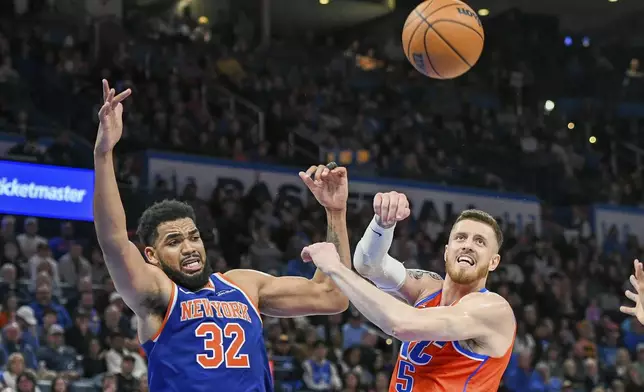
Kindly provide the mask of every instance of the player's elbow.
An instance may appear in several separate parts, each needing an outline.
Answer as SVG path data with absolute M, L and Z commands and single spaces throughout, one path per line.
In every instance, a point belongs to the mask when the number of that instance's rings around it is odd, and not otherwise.
M 336 314 L 345 312 L 349 307 L 349 300 L 347 296 L 337 288 L 334 288 L 329 294 L 328 298 L 330 302 L 329 301 L 330 310 L 332 314 Z

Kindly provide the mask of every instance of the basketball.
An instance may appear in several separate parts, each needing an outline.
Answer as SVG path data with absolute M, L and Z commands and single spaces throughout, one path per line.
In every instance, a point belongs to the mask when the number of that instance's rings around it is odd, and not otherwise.
M 437 79 L 451 79 L 462 75 L 475 65 L 481 55 L 484 44 L 484 31 L 480 20 L 475 12 L 466 4 L 458 0 L 427 0 L 416 7 L 407 18 L 403 28 L 402 37 L 403 49 L 408 60 L 417 70 L 427 76 Z

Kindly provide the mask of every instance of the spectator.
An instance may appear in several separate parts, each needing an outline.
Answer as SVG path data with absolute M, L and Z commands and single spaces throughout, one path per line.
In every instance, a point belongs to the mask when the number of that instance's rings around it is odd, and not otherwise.
M 29 342 L 22 339 L 20 327 L 17 322 L 12 322 L 3 328 L 2 333 L 3 337 L 2 350 L 0 353 L 1 358 L 0 363 L 5 363 L 7 358 L 14 353 L 21 353 L 27 368 L 36 369 L 38 364 L 37 347 L 33 347 Z
M 71 319 L 66 309 L 59 304 L 53 302 L 52 295 L 52 287 L 46 284 L 38 286 L 35 294 L 36 300 L 31 303 L 30 306 L 33 310 L 36 319 L 39 325 L 43 325 L 45 310 L 50 309 L 55 313 L 57 321 L 64 329 L 72 325 Z
M 68 284 L 75 284 L 82 277 L 91 276 L 91 267 L 89 261 L 83 257 L 82 252 L 83 249 L 81 245 L 76 243 L 71 246 L 71 250 L 59 259 L 59 268 L 61 281 Z
M 79 378 L 82 374 L 82 370 L 77 360 L 77 353 L 73 348 L 65 344 L 64 335 L 64 329 L 61 325 L 53 324 L 47 332 L 47 339 L 46 346 L 42 347 L 38 356 L 44 363 L 46 369 L 52 371 L 58 372 L 68 379 L 74 380 Z
M 105 361 L 104 353 L 101 348 L 99 340 L 93 337 L 89 342 L 88 346 L 88 350 L 87 354 L 83 358 L 83 373 L 84 377 L 88 378 L 92 378 L 98 375 L 105 373 L 107 369 Z
M 138 379 L 133 376 L 133 372 L 135 364 L 135 357 L 127 355 L 123 357 L 119 374 L 117 376 L 118 392 L 137 392 L 139 382 Z
M 35 374 L 32 371 L 26 370 L 17 377 L 16 385 L 17 392 L 40 392 L 40 390 L 37 386 L 37 379 Z
M 39 344 L 37 326 L 37 320 L 33 310 L 30 306 L 22 305 L 16 312 L 15 318 L 20 328 L 22 341 L 23 341 L 38 350 L 40 346 Z
M 274 368 L 273 370 L 275 383 L 277 391 L 296 390 L 301 387 L 302 368 L 299 362 L 296 358 L 289 336 L 285 334 L 281 334 L 278 339 L 275 345 L 275 351 L 273 357 Z
M 15 237 L 20 248 L 21 254 L 28 259 L 35 255 L 38 249 L 38 245 L 47 243 L 46 239 L 38 234 L 38 220 L 33 217 L 25 218 L 24 225 L 25 232 Z
M 356 311 L 352 311 L 347 323 L 343 325 L 342 329 L 342 333 L 344 338 L 343 344 L 343 348 L 346 349 L 361 344 L 364 334 L 367 333 L 367 327 L 363 321 L 362 316 Z
M 36 281 L 41 272 L 46 272 L 51 279 L 51 284 L 53 284 L 53 289 L 56 296 L 60 296 L 60 278 L 57 261 L 51 257 L 51 253 L 48 245 L 45 242 L 37 244 L 37 253 L 30 257 L 28 262 L 31 279 L 31 284 L 32 290 L 36 288 Z
M 16 385 L 19 374 L 20 375 L 24 372 L 25 368 L 25 362 L 24 358 L 21 353 L 16 352 L 8 356 L 6 368 L 0 375 L 0 387 L 7 388 L 11 390 L 17 390 L 17 385 Z
M 57 376 L 52 382 L 52 392 L 68 392 L 69 390 L 68 384 L 65 378 L 61 377 L 62 376 Z
M 7 293 L 0 312 L 0 328 L 2 328 L 11 322 L 15 322 L 15 314 L 17 310 L 18 306 L 18 301 L 16 296 L 11 293 Z
M 75 351 L 81 355 L 87 355 L 90 343 L 95 337 L 89 327 L 89 314 L 85 312 L 82 308 L 79 308 L 74 317 L 74 324 L 65 331 L 65 340 L 70 347 L 72 347 Z
M 113 374 L 117 374 L 121 372 L 124 358 L 129 357 L 134 359 L 134 363 L 133 374 L 135 378 L 146 372 L 145 368 L 145 364 L 142 358 L 136 353 L 125 348 L 125 338 L 121 333 L 117 332 L 110 333 L 109 340 L 110 348 L 105 355 L 105 360 L 108 373 Z
M 72 222 L 67 221 L 61 223 L 60 236 L 52 238 L 49 242 L 49 245 L 52 251 L 52 254 L 55 259 L 59 259 L 65 254 L 71 251 L 72 245 L 76 244 L 79 240 L 74 238 L 74 227 Z M 82 253 L 82 246 L 81 251 Z
M 314 350 L 312 356 L 303 363 L 303 380 L 306 387 L 311 390 L 316 391 L 331 391 L 341 389 L 342 383 L 335 365 L 330 362 L 327 358 L 327 349 L 326 344 L 322 341 L 317 341 L 314 346 Z
M 253 268 L 264 272 L 268 272 L 272 270 L 280 270 L 282 265 L 281 259 L 282 253 L 274 242 L 270 238 L 270 230 L 268 226 L 264 225 L 259 228 L 253 236 L 255 240 L 251 246 L 249 252 L 251 259 L 251 264 Z

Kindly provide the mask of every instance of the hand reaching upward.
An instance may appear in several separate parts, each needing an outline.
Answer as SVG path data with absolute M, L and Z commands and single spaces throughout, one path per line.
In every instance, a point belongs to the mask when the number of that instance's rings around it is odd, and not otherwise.
M 644 265 L 638 260 L 634 260 L 634 274 L 630 276 L 630 281 L 635 290 L 635 293 L 629 290 L 625 292 L 626 297 L 635 302 L 635 307 L 620 306 L 620 311 L 626 314 L 636 317 L 640 323 L 644 324 Z
M 311 166 L 306 172 L 299 172 L 299 176 L 315 197 L 322 206 L 331 211 L 340 211 L 346 209 L 348 194 L 348 187 L 347 170 L 343 167 L 339 167 L 333 162 L 326 165 Z
M 109 87 L 107 80 L 102 79 L 103 98 L 104 102 L 98 114 L 100 122 L 94 150 L 97 153 L 103 154 L 111 152 L 114 147 L 121 138 L 123 130 L 123 122 L 122 120 L 123 106 L 121 102 L 131 95 L 132 91 L 127 89 L 117 95 L 114 89 Z

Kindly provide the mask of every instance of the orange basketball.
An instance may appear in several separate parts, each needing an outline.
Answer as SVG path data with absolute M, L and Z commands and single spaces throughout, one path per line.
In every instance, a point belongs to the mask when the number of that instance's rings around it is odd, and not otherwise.
M 478 60 L 482 52 L 484 41 L 484 31 L 480 20 L 475 12 L 466 4 L 458 0 L 427 0 L 416 7 L 409 15 L 403 28 L 402 37 L 403 49 L 407 58 L 416 69 L 428 77 L 439 79 L 449 79 L 457 77 L 468 71 Z

